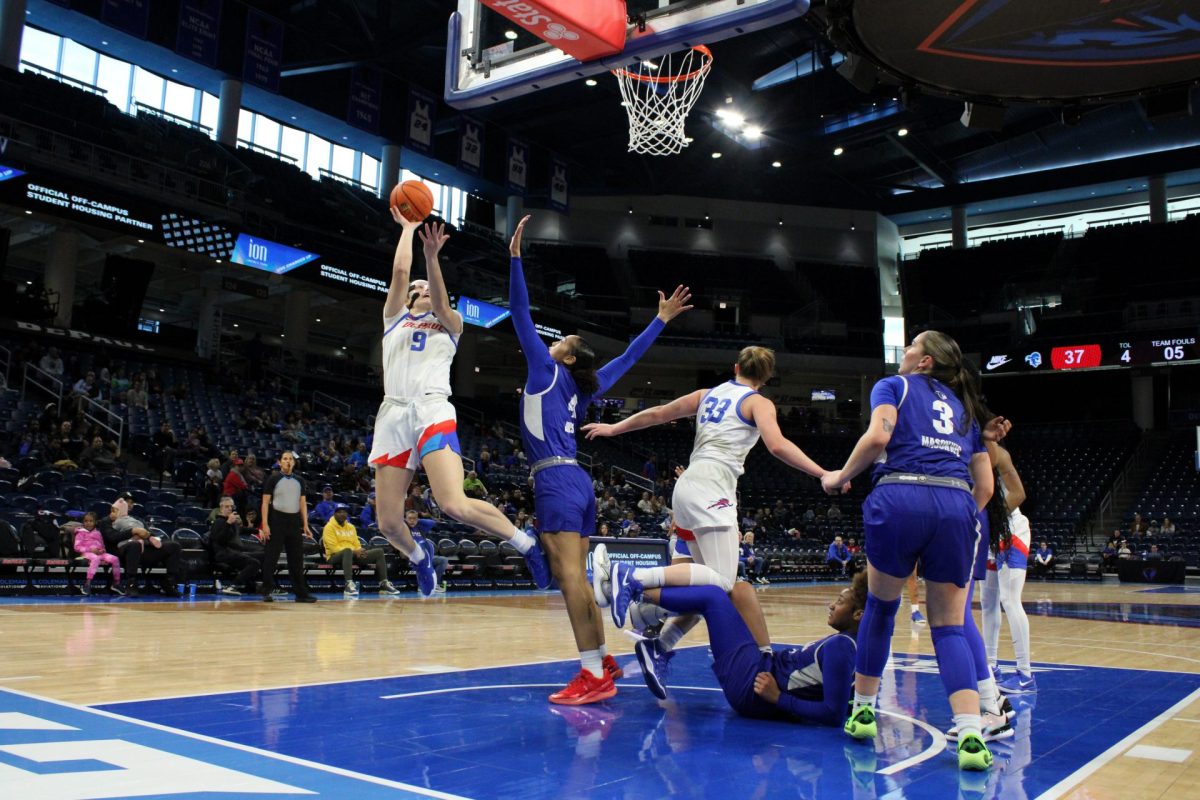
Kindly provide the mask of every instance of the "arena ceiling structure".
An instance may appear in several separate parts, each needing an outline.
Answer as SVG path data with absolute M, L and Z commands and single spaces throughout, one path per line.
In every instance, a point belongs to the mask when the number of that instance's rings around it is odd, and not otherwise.
M 692 147 L 674 158 L 643 157 L 626 153 L 627 124 L 615 79 L 600 75 L 593 87 L 580 81 L 476 110 L 488 125 L 569 159 L 574 193 L 687 194 L 772 202 L 873 208 L 900 220 L 923 218 L 921 212 L 960 204 L 993 211 L 1017 196 L 1068 199 L 1127 191 L 1148 174 L 1167 174 L 1171 184 L 1194 182 L 1200 171 L 1200 121 L 1190 111 L 1200 70 L 1200 16 L 1183 0 L 1073 0 L 1037 4 L 991 0 L 833 0 L 815 3 L 805 19 L 713 44 L 714 69 L 687 125 Z M 281 18 L 290 27 L 285 47 L 283 94 L 322 105 L 341 103 L 338 73 L 355 64 L 372 64 L 390 76 L 394 105 L 403 106 L 403 87 L 413 84 L 440 94 L 444 79 L 447 20 L 457 0 L 299 0 L 251 0 L 246 4 Z M 716 112 L 731 108 L 763 130 L 761 146 L 749 150 L 722 132 Z M 455 137 L 457 111 L 441 108 L 437 136 Z M 963 122 L 966 102 L 974 113 Z

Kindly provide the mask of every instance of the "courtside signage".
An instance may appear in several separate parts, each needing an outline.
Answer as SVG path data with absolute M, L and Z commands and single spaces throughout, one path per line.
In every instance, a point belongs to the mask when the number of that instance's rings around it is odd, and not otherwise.
M 23 171 L 13 168 L 0 165 L 0 181 L 3 181 L 18 177 L 25 174 Z
M 319 258 L 317 254 L 312 253 L 258 237 L 239 233 L 230 258 L 234 263 L 278 274 L 283 274 Z

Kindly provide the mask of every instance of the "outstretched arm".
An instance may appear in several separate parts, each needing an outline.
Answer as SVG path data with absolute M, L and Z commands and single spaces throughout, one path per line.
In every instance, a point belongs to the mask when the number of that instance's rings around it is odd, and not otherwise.
M 615 424 L 592 423 L 581 428 L 588 440 L 600 437 L 609 437 L 658 425 L 677 419 L 689 416 L 695 416 L 706 390 L 698 390 L 690 394 L 679 398 L 665 405 L 641 411 Z
M 827 473 L 822 479 L 822 486 L 827 494 L 837 494 L 843 485 L 870 467 L 886 449 L 895 427 L 898 411 L 896 405 L 882 404 L 873 409 L 869 427 L 860 439 L 842 469 Z
M 601 396 L 634 365 L 649 348 L 668 322 L 680 314 L 694 308 L 689 303 L 691 296 L 689 287 L 679 285 L 669 299 L 659 290 L 659 313 L 641 334 L 631 342 L 624 353 L 597 370 L 598 388 L 595 396 Z
M 532 321 L 527 287 L 524 277 L 521 255 L 521 242 L 525 225 L 531 217 L 527 215 L 519 221 L 510 243 L 510 293 L 509 302 L 512 322 L 528 366 L 527 391 L 536 393 L 545 390 L 553 380 L 555 364 L 541 340 Z
M 776 407 L 769 399 L 755 394 L 744 399 L 743 404 L 748 418 L 759 430 L 764 443 L 772 455 L 790 466 L 814 477 L 821 478 L 827 471 L 822 468 L 784 435 L 778 425 Z
M 444 225 L 440 223 L 427 223 L 419 234 L 423 245 L 433 314 L 452 335 L 462 334 L 463 325 L 462 316 L 451 308 L 448 294 L 440 268 L 438 254 L 450 237 L 444 233 Z
M 413 257 L 413 240 L 415 231 L 419 228 L 419 223 L 411 222 L 402 216 L 394 206 L 391 210 L 393 218 L 401 225 L 402 230 L 393 261 L 392 277 L 383 312 L 385 319 L 400 315 L 405 307 Z

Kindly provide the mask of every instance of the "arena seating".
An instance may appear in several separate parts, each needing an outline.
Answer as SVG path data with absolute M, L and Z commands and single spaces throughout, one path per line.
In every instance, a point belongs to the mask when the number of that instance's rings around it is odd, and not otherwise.
M 1130 545 L 1141 551 L 1155 544 L 1169 557 L 1184 557 L 1189 567 L 1200 567 L 1200 475 L 1195 466 L 1196 441 L 1194 431 L 1179 431 L 1174 434 L 1166 451 L 1159 462 L 1153 466 L 1134 507 L 1125 521 L 1131 523 L 1133 511 L 1140 512 L 1147 525 L 1152 521 L 1160 522 L 1169 517 L 1176 526 L 1175 534 L 1151 534 L 1136 537 Z

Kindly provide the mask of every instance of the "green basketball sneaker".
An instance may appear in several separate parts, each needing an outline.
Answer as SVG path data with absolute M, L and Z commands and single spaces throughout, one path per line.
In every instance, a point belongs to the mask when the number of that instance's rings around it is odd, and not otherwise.
M 992 765 L 993 757 L 980 735 L 969 733 L 960 738 L 957 750 L 959 766 L 960 770 L 971 770 L 980 771 L 988 769 Z
M 863 705 L 853 709 L 851 714 L 844 726 L 844 732 L 857 739 L 867 739 L 874 738 L 877 734 L 877 726 L 876 719 L 873 709 L 869 706 Z

